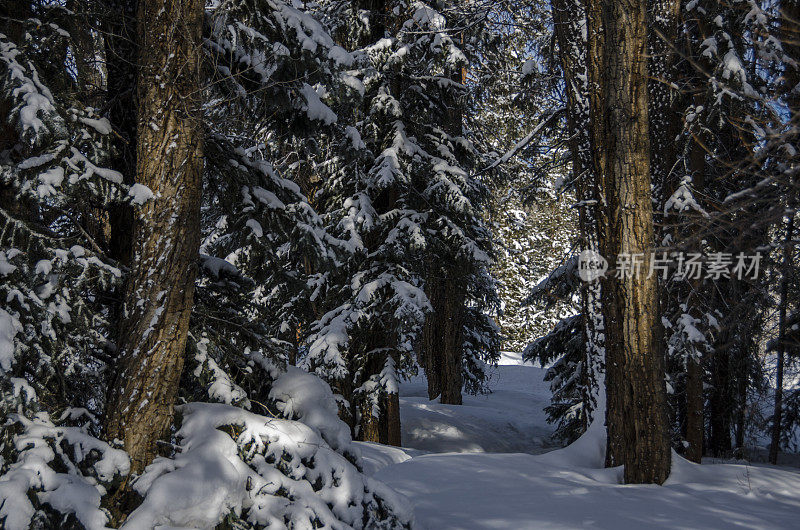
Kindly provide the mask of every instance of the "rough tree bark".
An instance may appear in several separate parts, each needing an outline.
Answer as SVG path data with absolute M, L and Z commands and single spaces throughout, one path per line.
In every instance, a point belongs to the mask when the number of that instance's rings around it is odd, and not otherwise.
M 119 371 L 110 389 L 105 418 L 105 432 L 109 440 L 120 439 L 131 458 L 133 473 L 141 472 L 157 453 L 156 441 L 166 433 L 172 420 L 174 401 L 184 361 L 184 351 L 193 297 L 198 254 L 203 132 L 199 117 L 201 34 L 204 3 L 200 0 L 141 0 L 138 6 L 139 70 L 137 86 L 139 106 L 137 128 L 136 182 L 149 187 L 156 196 L 138 210 L 134 224 L 133 257 L 124 299 L 124 308 L 119 339 Z
M 653 223 L 650 182 L 650 151 L 648 115 L 646 1 L 642 0 L 619 0 L 611 2 L 592 0 L 588 3 L 589 71 L 591 98 L 592 133 L 595 174 L 601 181 L 606 202 L 607 221 L 601 227 L 605 232 L 601 240 L 603 255 L 613 260 L 620 255 L 640 255 L 643 271 L 647 271 L 653 242 Z M 663 483 L 669 475 L 671 457 L 666 412 L 666 392 L 664 380 L 664 360 L 655 343 L 655 320 L 658 314 L 656 277 L 634 273 L 603 279 L 603 310 L 606 328 L 606 379 L 608 440 L 607 465 L 625 465 L 624 474 L 626 483 Z
M 439 277 L 439 274 L 447 274 L 438 268 L 437 264 L 432 264 L 433 271 L 427 278 L 425 291 L 434 310 L 427 316 L 423 329 L 422 346 L 423 365 L 428 381 L 429 400 L 440 396 L 440 402 L 447 404 L 462 404 L 462 365 L 464 304 L 466 295 L 462 280 L 452 277 Z
M 731 342 L 729 326 L 725 325 L 714 342 L 711 357 L 711 390 L 709 400 L 709 425 L 708 450 L 714 457 L 730 457 L 732 448 L 731 439 L 731 420 L 733 408 L 731 386 Z M 715 299 L 714 303 L 721 303 Z M 724 287 L 720 287 L 721 292 Z

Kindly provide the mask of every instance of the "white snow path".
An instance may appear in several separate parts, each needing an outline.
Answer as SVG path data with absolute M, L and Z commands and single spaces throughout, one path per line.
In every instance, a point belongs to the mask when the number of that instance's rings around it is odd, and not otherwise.
M 663 487 L 621 485 L 621 468 L 603 469 L 604 431 L 596 426 L 570 447 L 538 455 L 548 449 L 550 428 L 541 409 L 550 400 L 542 369 L 520 365 L 519 361 L 506 356 L 494 375 L 494 393 L 487 396 L 465 397 L 465 406 L 444 406 L 427 400 L 422 378 L 401 386 L 401 412 L 404 444 L 415 449 L 388 447 L 377 444 L 361 444 L 366 470 L 411 499 L 419 526 L 428 530 L 491 529 L 505 530 L 597 528 L 612 529 L 657 528 L 669 529 L 720 528 L 775 529 L 800 527 L 800 473 L 791 469 L 729 464 L 695 465 L 673 454 L 672 476 Z
M 553 429 L 547 422 L 543 408 L 549 404 L 550 398 L 549 383 L 543 381 L 544 369 L 530 365 L 522 365 L 520 359 L 505 353 L 499 366 L 490 369 L 490 380 L 491 394 L 474 396 L 464 394 L 463 405 L 444 405 L 428 399 L 426 382 L 423 376 L 401 384 L 401 422 L 403 446 L 430 452 L 522 452 L 538 454 L 559 446 L 550 439 Z

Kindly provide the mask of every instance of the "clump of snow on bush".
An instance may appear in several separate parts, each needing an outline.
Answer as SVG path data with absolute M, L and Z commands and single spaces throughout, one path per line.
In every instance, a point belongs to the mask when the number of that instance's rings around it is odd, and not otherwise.
M 300 421 L 317 431 L 331 448 L 340 452 L 346 452 L 352 455 L 359 455 L 358 449 L 352 442 L 349 428 L 338 416 L 338 407 L 337 402 L 328 385 L 318 377 L 293 366 L 287 366 L 287 372 L 280 377 L 273 385 L 269 396 L 274 402 L 283 417 Z
M 0 374 L 4 374 L 10 369 L 14 359 L 15 348 L 14 343 L 14 338 L 21 329 L 21 325 L 17 319 L 0 307 Z
M 20 414 L 9 414 L 10 424 L 3 427 L 17 426 L 22 431 L 12 438 L 18 457 L 0 478 L 0 520 L 3 528 L 10 530 L 24 530 L 32 527 L 34 516 L 46 506 L 64 515 L 71 515 L 88 530 L 107 528 L 108 514 L 100 505 L 108 486 L 129 472 L 130 464 L 127 454 L 90 435 L 83 427 L 57 426 L 46 413 L 42 412 L 30 419 Z M 21 379 L 14 386 L 14 393 L 19 399 L 35 400 L 31 387 Z M 85 410 L 74 414 L 68 409 L 62 419 L 85 415 Z
M 364 475 L 346 458 L 332 449 L 315 428 L 297 421 L 261 416 L 237 407 L 222 404 L 190 403 L 179 408 L 185 419 L 177 435 L 181 448 L 174 458 L 158 458 L 133 486 L 145 497 L 142 505 L 131 514 L 123 528 L 127 530 L 150 529 L 160 525 L 184 527 L 210 528 L 226 520 L 233 520 L 253 528 L 271 527 L 310 528 L 411 528 L 412 516 L 406 500 L 386 486 Z M 298 402 L 305 413 L 319 420 L 327 431 L 332 422 L 316 414 L 301 398 Z

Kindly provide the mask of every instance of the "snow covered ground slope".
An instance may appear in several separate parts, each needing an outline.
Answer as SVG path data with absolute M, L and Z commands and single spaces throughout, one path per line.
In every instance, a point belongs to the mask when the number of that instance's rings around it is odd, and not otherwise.
M 596 427 L 570 447 L 545 454 L 549 429 L 540 410 L 550 397 L 540 369 L 513 364 L 513 359 L 506 358 L 507 365 L 499 366 L 492 396 L 466 398 L 464 407 L 449 407 L 427 402 L 422 396 L 424 381 L 414 381 L 402 388 L 402 411 L 404 443 L 417 449 L 401 449 L 372 444 L 361 444 L 366 470 L 411 499 L 419 525 L 430 530 L 485 529 L 535 529 L 732 528 L 767 529 L 800 527 L 800 474 L 796 470 L 731 464 L 695 465 L 675 455 L 672 474 L 665 487 L 620 485 L 621 469 L 603 469 L 604 431 Z M 482 418 L 486 423 L 481 431 Z
M 537 454 L 553 449 L 556 445 L 550 438 L 553 429 L 546 421 L 543 409 L 550 401 L 549 383 L 543 381 L 544 369 L 527 364 L 522 364 L 517 354 L 504 354 L 498 367 L 490 368 L 491 378 L 490 382 L 491 394 L 474 396 L 465 395 L 462 406 L 442 405 L 436 401 L 428 401 L 426 381 L 422 375 L 401 385 L 401 415 L 403 446 L 431 452 L 523 452 Z

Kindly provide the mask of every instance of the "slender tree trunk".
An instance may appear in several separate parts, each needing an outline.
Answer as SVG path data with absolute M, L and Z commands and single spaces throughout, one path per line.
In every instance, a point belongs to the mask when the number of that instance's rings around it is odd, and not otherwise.
M 736 417 L 735 448 L 734 453 L 737 458 L 744 458 L 745 429 L 747 404 L 747 393 L 749 381 L 749 356 L 747 351 L 740 353 L 737 382 L 737 404 Z
M 141 0 L 138 7 L 139 73 L 137 85 L 139 106 L 137 136 L 136 181 L 150 188 L 156 197 L 140 207 L 135 220 L 132 268 L 126 289 L 119 341 L 119 372 L 110 390 L 105 419 L 106 436 L 109 440 L 120 439 L 131 458 L 133 473 L 141 472 L 157 453 L 156 441 L 166 434 L 172 420 L 173 406 L 184 361 L 184 352 L 193 297 L 200 235 L 199 230 L 203 132 L 199 117 L 201 34 L 204 3 L 200 0 Z
M 703 386 L 704 373 L 702 352 L 686 352 L 686 383 L 685 422 L 685 439 L 688 445 L 684 454 L 687 459 L 696 463 L 700 463 L 703 456 L 705 424 L 704 408 L 705 404 Z M 702 190 L 705 182 L 705 151 L 697 139 L 692 139 L 689 149 L 688 166 L 695 190 Z M 685 309 L 678 308 L 679 311 L 688 312 L 696 305 L 693 301 L 703 284 L 699 281 L 695 281 L 687 297 Z M 674 230 L 678 230 L 682 227 L 675 225 Z M 692 246 L 696 242 L 692 240 Z
M 401 447 L 402 444 L 401 429 L 400 408 L 399 397 L 398 393 L 387 394 L 386 400 L 387 434 L 385 444 Z
M 567 103 L 567 125 L 569 133 L 572 171 L 578 203 L 580 242 L 580 250 L 598 250 L 597 229 L 597 192 L 593 176 L 588 93 L 585 25 L 586 21 L 586 10 L 582 0 L 552 0 L 551 5 L 555 36 L 558 44 L 560 65 L 563 73 Z M 586 368 L 584 372 L 584 383 L 583 410 L 584 428 L 588 428 L 593 418 L 600 383 L 598 379 L 602 370 L 604 351 L 604 325 L 597 307 L 600 297 L 599 283 L 582 286 L 580 303 L 582 319 L 582 332 L 586 353 Z
M 703 450 L 703 436 L 704 428 L 703 405 L 703 371 L 702 366 L 694 357 L 690 356 L 687 360 L 687 382 L 686 386 L 687 400 L 686 439 L 688 443 L 685 454 L 686 458 L 695 463 L 700 463 L 702 458 Z
M 769 462 L 773 465 L 777 463 L 782 425 L 782 411 L 784 376 L 785 339 L 788 290 L 788 276 L 791 271 L 792 238 L 794 221 L 794 214 L 790 215 L 786 229 L 785 243 L 783 259 L 783 269 L 780 287 L 780 292 L 778 326 L 778 340 L 776 350 L 777 359 L 776 374 L 776 380 L 770 449 L 769 454 Z
M 725 457 L 730 455 L 732 447 L 731 442 L 731 423 L 732 407 L 731 402 L 733 397 L 731 389 L 730 346 L 729 331 L 726 325 L 714 345 L 711 363 L 711 383 L 712 387 L 709 402 L 709 424 L 710 428 L 708 448 L 714 457 Z M 717 307 L 716 303 L 711 307 Z
M 590 0 L 588 15 L 590 88 L 598 93 L 592 97 L 592 123 L 596 174 L 602 181 L 606 203 L 607 219 L 602 249 L 605 256 L 613 260 L 619 255 L 640 256 L 644 273 L 623 275 L 619 278 L 607 277 L 603 283 L 603 308 L 606 330 L 608 465 L 625 465 L 625 483 L 663 483 L 669 475 L 671 457 L 666 412 L 666 392 L 664 380 L 664 359 L 655 343 L 655 329 L 658 312 L 656 279 L 647 275 L 653 240 L 653 221 L 650 182 L 650 149 L 648 122 L 646 2 L 642 0 L 619 0 L 611 2 Z
M 441 344 L 442 335 L 438 325 L 439 309 L 444 305 L 439 300 L 444 295 L 438 282 L 429 276 L 425 286 L 425 293 L 433 309 L 431 316 L 427 316 L 423 327 L 420 352 L 421 364 L 425 372 L 429 399 L 433 400 L 441 395 L 441 389 L 442 357 L 438 354 Z M 432 263 L 427 267 L 432 268 Z

